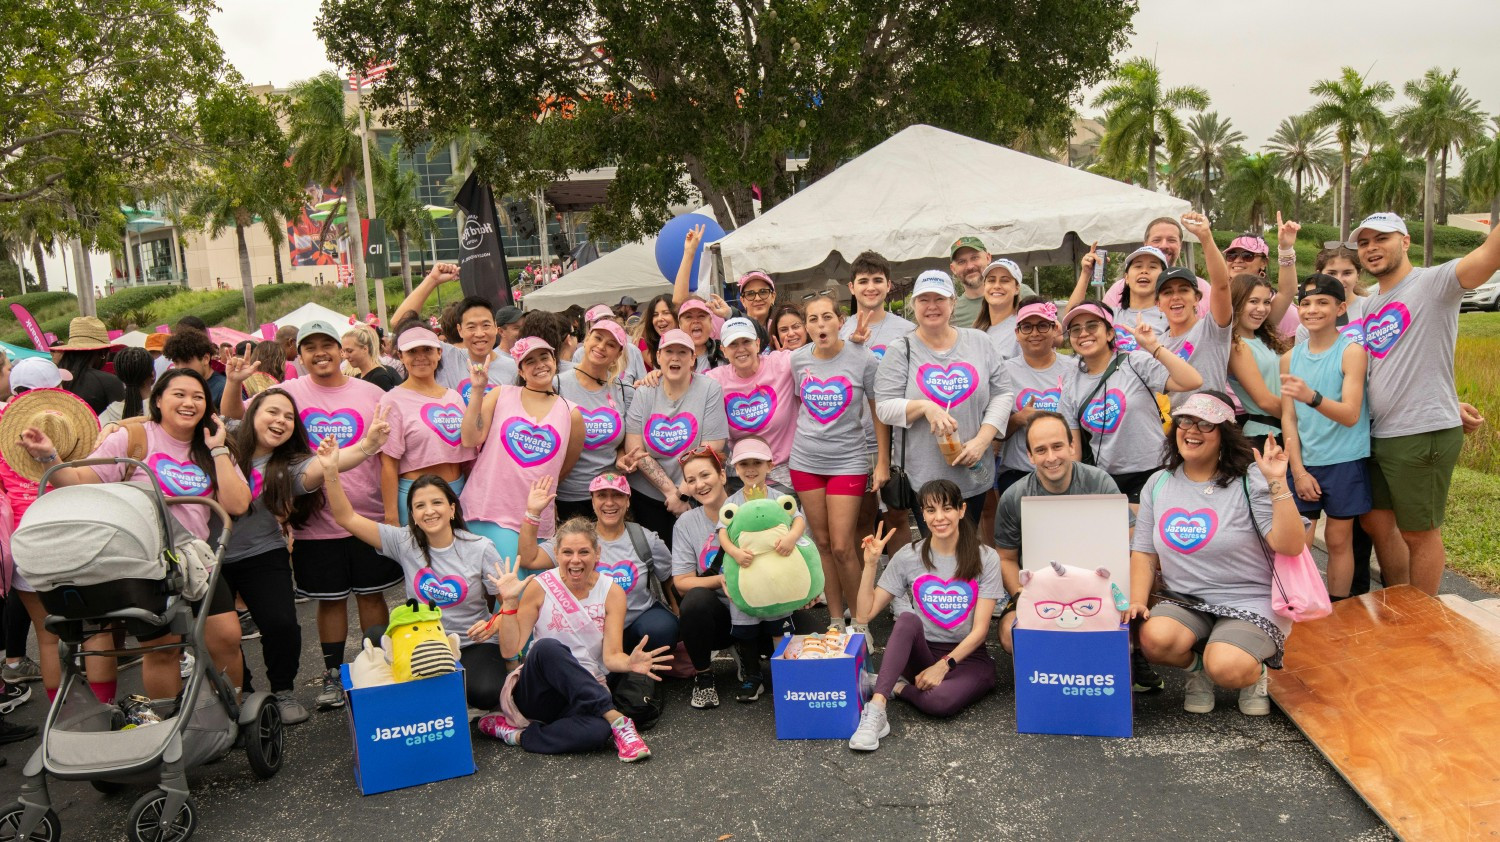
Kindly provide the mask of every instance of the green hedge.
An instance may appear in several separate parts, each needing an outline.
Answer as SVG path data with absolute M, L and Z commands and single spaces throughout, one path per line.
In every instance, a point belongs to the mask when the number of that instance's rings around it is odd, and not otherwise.
M 131 287 L 99 300 L 96 310 L 99 318 L 106 320 L 116 315 L 127 312 L 146 309 L 150 304 L 164 298 L 168 298 L 183 292 L 182 288 L 177 286 L 162 285 L 158 286 Z
M 294 293 L 298 293 L 311 289 L 311 285 L 304 283 L 285 283 L 281 284 L 267 284 L 254 287 L 254 300 L 258 303 L 266 303 Z

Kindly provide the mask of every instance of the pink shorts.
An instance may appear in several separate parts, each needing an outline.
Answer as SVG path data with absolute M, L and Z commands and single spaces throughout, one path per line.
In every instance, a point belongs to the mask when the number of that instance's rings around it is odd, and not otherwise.
M 821 490 L 830 495 L 862 497 L 866 491 L 868 475 L 843 475 L 827 476 L 803 472 L 794 469 L 790 471 L 793 489 L 799 494 L 808 491 Z

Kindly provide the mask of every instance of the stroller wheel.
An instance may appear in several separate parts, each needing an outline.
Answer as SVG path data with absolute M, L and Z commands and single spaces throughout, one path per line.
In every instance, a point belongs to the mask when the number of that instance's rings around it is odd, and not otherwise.
M 268 779 L 276 774 L 282 766 L 284 755 L 284 727 L 279 708 L 273 698 L 267 697 L 263 702 L 253 722 L 246 727 L 243 736 L 247 759 L 254 774 L 261 779 Z
M 125 789 L 125 785 L 117 782 L 104 780 L 93 780 L 89 782 L 96 791 L 104 795 L 109 796 L 115 795 L 121 792 Z
M 132 842 L 186 842 L 193 834 L 196 828 L 197 813 L 195 801 L 190 796 L 175 816 L 169 818 L 162 815 L 168 794 L 160 788 L 154 788 L 136 801 L 129 814 L 127 830 L 128 839 Z
M 0 809 L 0 840 L 7 842 L 20 838 L 21 831 L 20 824 L 25 808 L 20 802 L 16 801 Z M 37 842 L 58 842 L 61 838 L 61 822 L 55 810 L 48 809 L 39 823 L 31 832 L 28 839 Z

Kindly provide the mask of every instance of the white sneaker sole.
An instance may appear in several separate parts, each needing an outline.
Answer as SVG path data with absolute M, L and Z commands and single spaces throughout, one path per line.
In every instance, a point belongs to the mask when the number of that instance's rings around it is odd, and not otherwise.
M 1215 700 L 1211 699 L 1206 701 L 1194 701 L 1185 699 L 1183 707 L 1186 712 L 1197 714 L 1207 714 L 1212 712 L 1215 708 Z
M 849 749 L 859 751 L 873 751 L 879 749 L 879 740 L 890 736 L 890 728 L 888 720 L 877 735 L 875 745 L 871 746 L 865 745 L 856 745 L 852 737 L 849 743 Z

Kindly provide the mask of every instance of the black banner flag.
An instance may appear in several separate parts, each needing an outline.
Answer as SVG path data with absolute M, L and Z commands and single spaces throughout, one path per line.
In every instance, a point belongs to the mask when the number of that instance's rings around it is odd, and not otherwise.
M 464 295 L 483 297 L 497 308 L 514 304 L 508 267 L 501 240 L 501 231 L 491 188 L 480 181 L 476 172 L 471 173 L 455 197 L 455 203 L 466 215 L 459 232 L 460 285 Z

